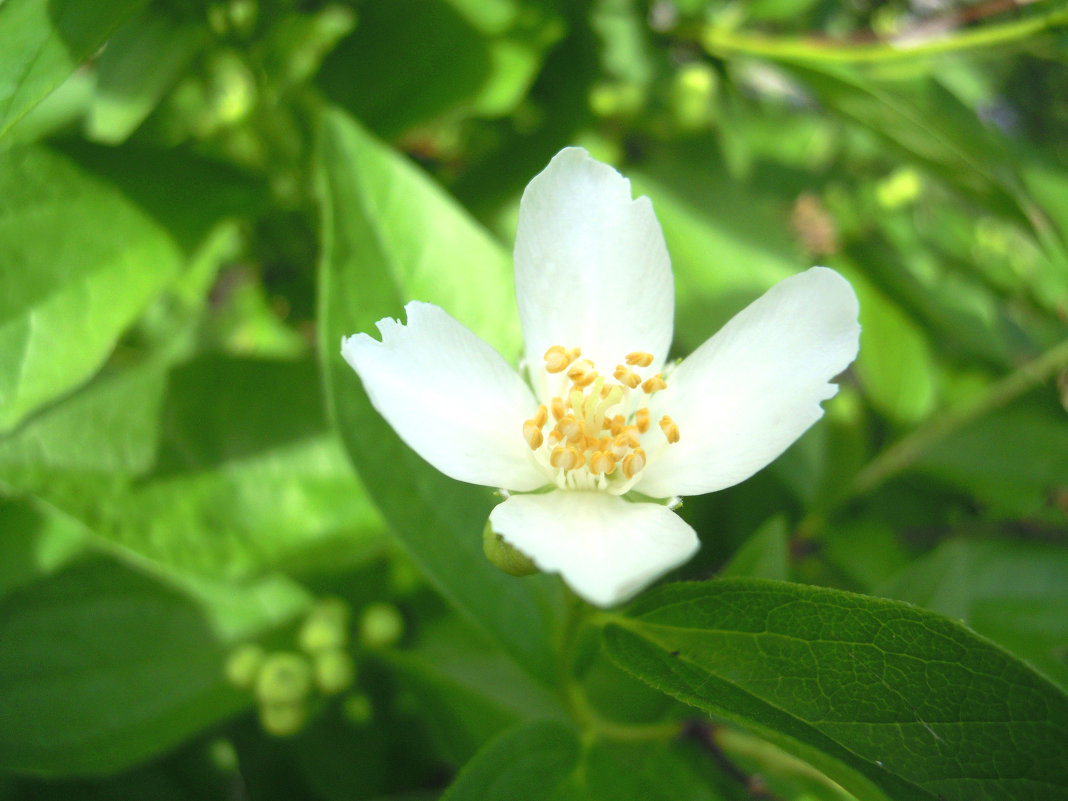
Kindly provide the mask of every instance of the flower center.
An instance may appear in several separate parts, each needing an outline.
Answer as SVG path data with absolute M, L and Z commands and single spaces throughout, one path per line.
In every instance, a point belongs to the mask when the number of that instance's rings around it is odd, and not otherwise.
M 645 378 L 638 371 L 652 365 L 653 355 L 642 351 L 627 354 L 624 364 L 617 365 L 610 379 L 600 375 L 590 360 L 581 358 L 581 349 L 553 345 L 544 355 L 549 398 L 548 403 L 539 406 L 534 416 L 523 423 L 522 433 L 538 464 L 563 489 L 598 489 L 621 495 L 632 487 L 651 456 L 680 439 L 679 429 L 669 415 L 660 417 L 657 433 L 652 430 L 649 403 L 653 395 L 668 386 L 660 372 Z

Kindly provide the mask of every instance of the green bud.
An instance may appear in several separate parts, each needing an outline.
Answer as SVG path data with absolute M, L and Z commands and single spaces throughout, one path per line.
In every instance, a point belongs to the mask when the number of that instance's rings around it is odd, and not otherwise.
M 485 556 L 494 566 L 511 575 L 519 577 L 533 574 L 540 571 L 531 559 L 513 546 L 505 541 L 501 535 L 493 531 L 491 524 L 488 520 L 483 533 L 483 548 Z
M 326 650 L 316 654 L 314 658 L 314 670 L 316 682 L 324 694 L 334 694 L 340 692 L 350 686 L 355 678 L 355 664 L 349 653 L 342 650 Z
M 225 676 L 232 685 L 244 689 L 251 688 L 264 661 L 265 653 L 262 647 L 254 643 L 245 643 L 236 647 L 228 656 L 224 668 Z
M 359 637 L 362 645 L 371 649 L 377 649 L 390 647 L 400 640 L 404 633 L 405 626 L 403 618 L 399 610 L 392 604 L 381 602 L 372 604 L 365 608 L 362 613 L 359 628 Z
M 262 705 L 291 705 L 302 701 L 306 698 L 312 687 L 312 671 L 307 659 L 296 653 L 278 652 L 269 655 L 263 663 L 256 682 L 256 694 Z
M 307 709 L 303 703 L 268 703 L 259 708 L 259 717 L 263 729 L 270 734 L 281 737 L 293 735 L 303 727 L 307 717 Z
M 314 605 L 298 632 L 298 642 L 303 650 L 312 654 L 325 650 L 344 648 L 350 639 L 348 629 L 350 612 L 346 602 L 336 598 L 327 598 L 319 601 Z
M 237 752 L 231 741 L 219 737 L 210 743 L 208 751 L 208 757 L 211 763 L 219 772 L 234 773 L 239 770 L 239 760 Z
M 718 84 L 718 76 L 710 65 L 700 62 L 690 62 L 680 67 L 675 75 L 671 90 L 671 101 L 676 122 L 685 130 L 696 130 L 707 127 L 712 123 L 715 96 Z
M 368 724 L 372 719 L 373 715 L 373 707 L 370 699 L 365 693 L 353 693 L 346 697 L 342 706 L 343 713 L 350 721 L 358 725 Z

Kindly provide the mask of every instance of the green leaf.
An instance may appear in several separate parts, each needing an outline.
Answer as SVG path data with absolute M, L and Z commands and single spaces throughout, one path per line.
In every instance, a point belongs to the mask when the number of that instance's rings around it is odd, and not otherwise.
M 879 588 L 878 595 L 908 601 L 964 622 L 1029 661 L 1064 687 L 1068 687 L 1068 565 L 1068 550 L 1046 544 L 1014 541 L 957 539 L 945 542 L 931 553 L 913 563 Z
M 120 564 L 98 560 L 74 565 L 53 578 L 35 584 L 7 596 L 0 611 L 0 639 L 5 645 L 0 671 L 0 764 L 5 770 L 62 775 L 93 775 L 117 771 L 173 746 L 195 732 L 234 713 L 244 705 L 239 695 L 224 684 L 223 671 L 224 652 L 194 603 Z
M 1018 405 L 984 417 L 935 443 L 918 457 L 914 470 L 965 489 L 1000 516 L 1034 516 L 1045 512 L 1055 525 L 1063 523 L 1064 513 L 1050 504 L 1050 497 L 1053 492 L 1068 485 L 1068 429 L 1065 425 L 1063 410 L 1051 406 L 1047 408 Z
M 38 0 L 5 0 L 0 6 L 0 42 L 4 43 L 0 51 L 0 138 L 21 117 L 56 87 L 100 46 L 112 30 L 145 4 L 145 0 L 68 0 L 45 2 Z
M 386 3 L 373 3 L 362 5 L 357 30 L 326 58 L 320 76 L 321 84 L 332 99 L 350 110 L 376 133 L 387 138 L 396 137 L 418 123 L 428 121 L 475 97 L 483 87 L 491 70 L 491 60 L 486 41 L 467 21 L 441 0 L 392 0 Z
M 715 801 L 724 797 L 717 787 L 721 779 L 711 771 L 708 761 L 686 744 L 657 742 L 626 743 L 596 740 L 582 747 L 575 731 L 559 723 L 537 721 L 513 728 L 489 743 L 464 769 L 442 797 L 442 801 L 581 801 L 585 799 L 592 801 Z
M 372 139 L 341 112 L 329 111 L 323 119 L 318 158 L 323 233 L 319 315 L 323 373 L 329 402 L 347 452 L 394 531 L 438 589 L 535 675 L 548 679 L 554 675 L 554 660 L 550 644 L 561 608 L 559 582 L 544 575 L 517 579 L 492 567 L 482 553 L 482 532 L 494 498 L 488 490 L 455 482 L 438 473 L 407 448 L 373 409 L 356 375 L 340 357 L 341 336 L 374 329 L 374 323 L 383 317 L 400 315 L 404 303 L 414 298 L 437 303 L 505 354 L 518 354 L 520 338 L 511 287 L 509 260 L 501 248 L 440 190 L 396 154 Z
M 728 579 L 708 583 L 672 585 L 650 593 L 628 610 L 628 617 L 611 617 L 603 633 L 613 659 L 657 688 L 706 711 L 740 723 L 813 764 L 858 797 L 958 801 L 965 799 L 1062 799 L 1068 797 L 1068 756 L 1062 747 L 1068 734 L 1068 698 L 1054 685 L 994 645 L 952 621 L 905 604 L 828 589 L 756 580 Z
M 97 78 L 96 94 L 86 122 L 87 135 L 95 141 L 114 145 L 124 142 L 152 111 L 209 39 L 206 26 L 176 19 L 158 7 L 150 6 L 144 12 L 117 29 L 96 64 Z
M 345 550 L 366 548 L 380 532 L 381 522 L 347 466 L 343 453 L 326 420 L 317 394 L 316 367 L 310 362 L 280 362 L 206 357 L 170 370 L 163 365 L 149 364 L 98 380 L 0 442 L 0 482 L 14 490 L 34 494 L 87 525 L 100 545 L 148 560 L 168 572 L 211 578 L 246 578 L 285 562 L 290 567 L 329 546 L 337 559 Z
M 574 731 L 560 723 L 539 721 L 519 726 L 506 732 L 491 742 L 466 766 L 457 779 L 443 795 L 441 801 L 529 801 L 554 797 L 554 792 L 567 783 L 580 757 L 579 743 Z
M 745 577 L 787 580 L 789 572 L 789 534 L 786 519 L 780 515 L 770 519 L 751 535 L 737 551 L 721 572 L 722 577 Z
M 866 395 L 877 409 L 900 423 L 914 423 L 922 421 L 935 406 L 935 368 L 929 346 L 922 330 L 899 309 L 873 287 L 862 275 L 851 270 L 846 274 L 859 297 L 861 330 L 860 351 L 854 366 Z
M 507 728 L 523 721 L 540 718 L 564 719 L 565 715 L 558 698 L 520 669 L 512 659 L 458 617 L 451 616 L 424 627 L 412 649 L 386 651 L 383 657 L 394 671 L 400 685 L 410 690 L 418 700 L 421 714 L 435 734 L 443 753 L 452 761 L 462 763 L 471 758 L 480 746 Z
M 18 498 L 0 498 L 0 531 L 4 532 L 0 540 L 0 598 L 13 589 L 59 570 L 85 550 L 86 532 L 81 524 L 31 497 Z
M 165 230 L 109 185 L 83 171 L 63 157 L 42 148 L 16 148 L 0 154 L 0 249 L 5 255 L 5 268 L 0 274 L 0 432 L 11 429 L 41 405 L 78 386 L 100 367 L 127 326 L 138 317 L 150 300 L 178 274 L 183 255 Z

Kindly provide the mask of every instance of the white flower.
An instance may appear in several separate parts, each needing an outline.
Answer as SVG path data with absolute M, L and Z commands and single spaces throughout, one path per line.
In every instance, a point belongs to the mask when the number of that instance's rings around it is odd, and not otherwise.
M 342 340 L 342 355 L 358 373 L 373 404 L 406 443 L 436 468 L 455 479 L 512 491 L 490 514 L 491 528 L 545 571 L 558 572 L 581 597 L 602 607 L 619 603 L 692 556 L 699 544 L 693 529 L 671 510 L 672 504 L 647 500 L 711 492 L 741 482 L 772 461 L 823 414 L 820 404 L 838 391 L 829 381 L 854 360 L 858 347 L 857 299 L 849 284 L 833 270 L 817 267 L 783 281 L 740 313 L 673 370 L 666 362 L 674 316 L 673 277 L 661 230 L 647 197 L 632 199 L 629 181 L 576 147 L 559 152 L 522 194 L 515 248 L 516 293 L 525 342 L 525 378 L 487 344 L 437 306 L 413 301 L 406 306 L 407 325 L 389 318 L 377 322 L 382 341 L 360 333 Z

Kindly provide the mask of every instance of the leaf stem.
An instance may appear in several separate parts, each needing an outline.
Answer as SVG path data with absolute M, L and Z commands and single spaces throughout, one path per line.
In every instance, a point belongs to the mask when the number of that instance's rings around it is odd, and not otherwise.
M 985 392 L 931 420 L 913 431 L 879 454 L 856 474 L 846 498 L 870 491 L 891 477 L 911 466 L 920 455 L 933 445 L 969 423 L 1005 405 L 1030 389 L 1048 380 L 1060 370 L 1068 366 L 1068 340 L 1064 340 L 1014 371 L 989 387 Z
M 748 55 L 778 60 L 848 64 L 883 63 L 998 46 L 1019 42 L 1042 32 L 1068 26 L 1068 9 L 1062 6 L 1049 12 L 1007 22 L 968 29 L 949 36 L 937 33 L 921 38 L 917 36 L 890 42 L 838 44 L 826 39 L 773 37 L 733 30 L 719 26 L 707 26 L 697 35 L 706 50 L 715 56 Z

